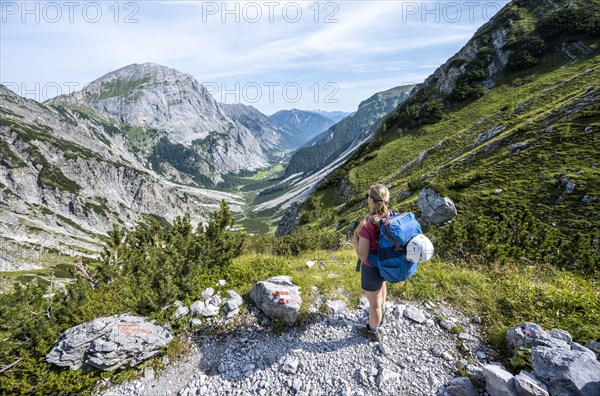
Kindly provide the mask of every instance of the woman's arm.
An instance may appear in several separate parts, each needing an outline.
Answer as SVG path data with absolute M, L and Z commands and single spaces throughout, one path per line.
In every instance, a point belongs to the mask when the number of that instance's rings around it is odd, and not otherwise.
M 358 242 L 359 243 L 355 244 L 355 249 L 359 259 L 362 261 L 366 260 L 369 254 L 370 242 L 369 240 L 361 236 L 358 237 Z

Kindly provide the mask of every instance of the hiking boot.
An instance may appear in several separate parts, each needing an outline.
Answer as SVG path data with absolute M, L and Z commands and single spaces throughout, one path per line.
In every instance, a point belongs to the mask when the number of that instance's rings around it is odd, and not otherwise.
M 367 326 L 366 324 L 358 324 L 357 326 L 356 324 L 356 329 L 359 334 L 371 340 L 372 341 L 380 342 L 381 340 L 381 336 L 379 332 L 371 332 Z

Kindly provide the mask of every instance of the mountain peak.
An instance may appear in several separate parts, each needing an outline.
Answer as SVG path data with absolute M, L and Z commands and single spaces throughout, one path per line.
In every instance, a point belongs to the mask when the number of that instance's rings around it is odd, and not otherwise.
M 110 72 L 103 76 L 95 80 L 86 87 L 92 87 L 96 85 L 102 85 L 114 81 L 130 82 L 135 81 L 158 82 L 168 81 L 185 80 L 191 79 L 191 80 L 195 81 L 194 77 L 190 75 L 169 67 L 155 63 L 148 62 L 146 63 L 138 64 L 136 63 L 128 65 L 114 71 Z

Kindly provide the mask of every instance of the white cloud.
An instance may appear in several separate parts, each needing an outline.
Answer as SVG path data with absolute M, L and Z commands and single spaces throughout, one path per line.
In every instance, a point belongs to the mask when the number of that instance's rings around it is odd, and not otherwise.
M 484 21 L 480 16 L 474 24 L 464 18 L 458 23 L 422 21 L 422 15 L 406 15 L 408 1 L 358 1 L 336 2 L 291 1 L 279 2 L 270 23 L 265 2 L 253 2 L 262 7 L 262 18 L 256 23 L 250 23 L 247 15 L 238 15 L 240 22 L 236 23 L 232 14 L 207 14 L 210 5 L 221 7 L 224 2 L 176 1 L 146 1 L 135 3 L 138 7 L 134 16 L 139 23 L 122 23 L 129 10 L 120 9 L 118 24 L 114 22 L 114 14 L 109 8 L 113 2 L 103 2 L 103 18 L 97 23 L 88 23 L 79 16 L 72 24 L 64 18 L 57 23 L 20 23 L 20 19 L 10 19 L 1 25 L 0 50 L 0 81 L 26 82 L 77 81 L 84 84 L 110 71 L 132 63 L 156 62 L 193 75 L 199 80 L 231 84 L 238 82 L 296 81 L 306 86 L 333 81 L 344 89 L 344 95 L 339 95 L 338 108 L 355 108 L 359 102 L 374 93 L 372 88 L 387 89 L 402 83 L 404 79 L 423 79 L 463 45 Z M 258 103 L 254 106 L 267 113 L 282 108 L 295 107 L 288 102 L 275 103 Z M 296 3 L 302 7 L 302 18 L 296 23 L 289 22 Z M 312 106 L 332 109 L 335 104 L 309 102 Z M 337 23 L 323 23 L 326 16 L 337 19 Z M 237 2 L 228 1 L 227 6 L 231 11 Z M 287 15 L 281 13 L 286 5 L 291 12 Z M 238 2 L 239 11 L 249 2 Z M 126 3 L 116 2 L 122 7 Z

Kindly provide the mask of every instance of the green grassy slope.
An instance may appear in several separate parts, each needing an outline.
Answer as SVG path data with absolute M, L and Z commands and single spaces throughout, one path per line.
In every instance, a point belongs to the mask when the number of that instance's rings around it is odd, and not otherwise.
M 479 231 L 474 236 L 484 238 L 478 249 L 467 249 L 459 258 L 467 260 L 480 253 L 486 263 L 506 258 L 504 252 L 491 253 L 487 245 L 494 243 L 506 247 L 517 244 L 510 232 L 526 234 L 540 243 L 509 253 L 510 257 L 526 262 L 550 262 L 585 271 L 598 271 L 598 230 L 600 223 L 600 159 L 598 131 L 600 127 L 600 62 L 597 24 L 586 30 L 578 25 L 577 18 L 561 32 L 547 30 L 564 11 L 556 10 L 542 15 L 534 5 L 524 8 L 511 3 L 495 23 L 510 23 L 507 46 L 512 49 L 507 68 L 498 78 L 496 86 L 486 93 L 482 86 L 482 78 L 460 78 L 454 91 L 448 96 L 436 91 L 432 83 L 410 98 L 388 117 L 372 142 L 358 151 L 348 163 L 330 177 L 302 208 L 301 217 L 305 223 L 318 227 L 345 226 L 367 214 L 364 193 L 371 184 L 382 182 L 391 186 L 391 208 L 417 210 L 416 199 L 422 186 L 431 186 L 453 199 L 460 214 L 451 229 L 431 229 L 435 237 L 454 236 L 458 241 L 439 240 L 456 254 L 450 243 L 464 243 L 468 238 L 457 235 L 489 223 L 499 223 L 505 228 L 494 233 Z M 523 44 L 533 37 L 541 38 L 545 50 L 536 53 L 537 57 L 527 65 L 515 64 Z M 561 49 L 565 43 L 582 42 L 589 49 L 578 54 L 578 59 L 570 61 Z M 349 189 L 355 195 L 345 202 L 340 199 L 339 191 Z M 570 256 L 561 255 L 559 243 L 563 243 L 562 249 L 583 250 Z M 467 77 L 481 60 L 479 56 L 465 68 Z M 485 33 L 490 27 L 479 30 L 476 40 L 485 43 Z M 473 89 L 457 100 L 457 92 L 464 89 L 465 84 Z M 569 181 L 575 184 L 574 192 L 566 192 Z M 401 200 L 395 198 L 407 190 L 411 194 Z M 509 228 L 518 218 L 523 223 Z M 528 18 L 526 34 L 522 22 Z M 511 36 L 520 36 L 517 41 L 511 41 Z M 597 2 L 592 2 L 595 9 L 600 10 Z M 467 248 L 478 244 L 469 242 Z

